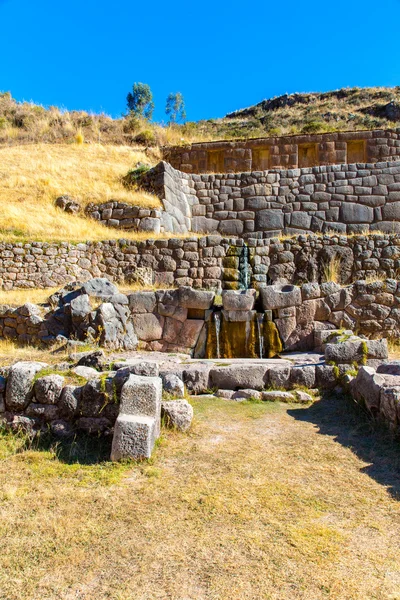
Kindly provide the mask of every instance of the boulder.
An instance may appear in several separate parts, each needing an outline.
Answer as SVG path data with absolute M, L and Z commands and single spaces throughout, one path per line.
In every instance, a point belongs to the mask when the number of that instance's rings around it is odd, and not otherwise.
M 61 394 L 65 381 L 64 377 L 56 374 L 51 374 L 37 379 L 34 386 L 34 393 L 36 400 L 39 404 L 57 404 Z
M 170 427 L 184 432 L 189 429 L 193 418 L 193 408 L 184 398 L 172 401 L 162 402 L 161 409 L 161 414 L 167 427 Z
M 184 396 L 184 384 L 182 380 L 176 375 L 171 373 L 167 373 L 162 376 L 163 388 L 165 392 L 175 395 L 180 396 Z
M 252 399 L 261 400 L 262 398 L 262 392 L 261 392 L 257 390 L 247 389 L 242 389 L 244 390 L 239 390 L 233 393 L 233 394 L 230 399 L 237 400 L 241 400 Z
M 156 296 L 154 292 L 137 291 L 132 293 L 128 295 L 129 302 L 129 306 L 132 314 L 153 313 L 156 307 Z
M 269 370 L 269 384 L 273 387 L 277 388 L 290 389 L 290 378 L 291 366 L 284 366 L 282 367 L 274 367 Z
M 82 293 L 94 297 L 102 298 L 112 296 L 119 293 L 118 287 L 105 278 L 93 278 L 83 284 L 82 289 Z
M 162 392 L 162 380 L 158 377 L 144 377 L 131 374 L 122 387 L 120 398 L 120 415 L 131 415 L 145 417 L 150 417 L 154 419 L 155 435 L 158 438 L 160 427 L 160 419 Z
M 83 377 L 88 380 L 95 378 L 98 378 L 102 375 L 98 371 L 90 367 L 82 366 L 78 366 L 71 369 L 72 372 L 81 377 Z
M 68 419 L 73 418 L 77 414 L 79 403 L 81 399 L 82 391 L 82 386 L 66 385 L 62 390 L 61 395 L 59 399 L 58 406 L 60 411 L 60 415 Z
M 10 369 L 7 381 L 5 401 L 6 399 L 6 407 L 8 410 L 20 412 L 28 405 L 33 396 L 33 384 L 35 376 L 37 373 L 48 366 L 47 363 L 22 361 L 14 364 Z
M 84 352 L 82 356 L 78 360 L 76 366 L 83 366 L 90 367 L 97 370 L 101 371 L 104 366 L 105 360 L 105 353 L 101 350 L 94 351 Z
M 188 390 L 192 394 L 202 394 L 207 392 L 210 387 L 209 382 L 209 375 L 211 367 L 207 364 L 202 364 L 200 363 L 190 368 L 184 369 L 182 373 L 182 379 Z

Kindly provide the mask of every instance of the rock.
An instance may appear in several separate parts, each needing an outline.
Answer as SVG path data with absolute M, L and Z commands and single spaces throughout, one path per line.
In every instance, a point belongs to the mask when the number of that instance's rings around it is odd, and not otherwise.
M 236 400 L 243 399 L 243 400 L 248 399 L 252 399 L 261 400 L 262 398 L 262 392 L 256 390 L 248 389 L 243 389 L 245 390 L 240 390 L 233 393 L 233 394 L 230 399 Z
M 63 210 L 68 213 L 75 214 L 81 211 L 81 206 L 79 202 L 73 198 L 67 195 L 59 196 L 55 201 L 55 206 Z
M 85 352 L 84 355 L 79 358 L 76 366 L 81 366 L 90 367 L 96 370 L 101 371 L 104 366 L 105 360 L 105 353 L 101 350 L 97 350 L 95 351 Z
M 260 291 L 261 298 L 264 311 L 269 310 L 273 310 L 300 305 L 302 301 L 301 292 L 301 288 L 297 286 L 286 284 L 274 284 L 261 288 Z
M 132 318 L 135 332 L 139 339 L 147 342 L 162 339 L 164 318 L 154 314 L 150 313 L 145 314 L 134 314 Z
M 388 356 L 387 339 L 375 340 L 361 340 L 360 338 L 354 337 L 346 341 L 338 343 L 330 343 L 326 344 L 325 353 L 325 358 L 326 362 L 332 361 L 338 364 L 344 363 L 349 365 L 355 361 L 359 362 L 368 359 L 387 359 Z
M 353 397 L 357 400 L 363 402 L 370 412 L 375 416 L 378 414 L 380 406 L 380 397 L 381 389 L 385 382 L 384 376 L 375 373 L 375 369 L 367 366 L 361 366 L 359 369 L 356 377 L 351 384 L 351 389 Z
M 220 389 L 215 392 L 215 396 L 220 398 L 225 399 L 231 400 L 236 393 L 238 393 L 233 390 L 228 390 Z
M 132 314 L 152 313 L 156 307 L 156 296 L 154 292 L 144 292 L 141 291 L 132 293 L 128 296 L 129 302 L 129 306 Z
M 210 376 L 209 378 L 210 369 L 211 367 L 207 364 L 200 364 L 200 363 L 191 368 L 184 369 L 182 373 L 182 377 L 183 381 L 187 388 L 190 394 L 194 394 L 194 395 L 206 393 L 210 387 L 209 382 Z
M 77 414 L 79 403 L 81 399 L 82 393 L 82 386 L 67 385 L 63 388 L 58 404 L 60 411 L 60 415 L 67 419 L 71 419 Z
M 68 422 L 64 420 L 59 419 L 51 422 L 50 426 L 52 434 L 61 438 L 69 438 L 73 434 L 73 430 L 71 426 Z
M 296 390 L 295 392 L 296 398 L 298 402 L 305 402 L 303 403 L 311 402 L 313 401 L 313 397 L 309 394 L 305 392 L 300 390 Z
M 111 454 L 111 461 L 117 461 L 131 458 L 135 459 L 150 458 L 156 438 L 155 419 L 151 417 L 120 414 L 115 424 Z
M 378 374 L 385 374 L 397 376 L 400 375 L 400 360 L 394 360 L 392 361 L 386 361 L 378 366 L 376 370 Z
M 47 363 L 22 361 L 14 364 L 10 369 L 7 381 L 5 401 L 6 399 L 6 407 L 8 410 L 20 412 L 27 406 L 33 395 L 33 384 L 35 376 L 37 373 L 48 366 Z
M 254 307 L 256 291 L 255 289 L 247 289 L 249 290 L 242 291 L 224 290 L 222 293 L 222 302 L 224 310 L 231 311 L 251 311 Z
M 79 411 L 82 416 L 87 417 L 95 417 L 104 416 L 104 412 L 107 405 L 112 403 L 115 404 L 117 399 L 114 397 L 113 380 L 111 376 L 105 379 L 95 378 L 91 379 L 83 386 L 82 391 L 81 401 L 79 404 Z
M 185 308 L 206 310 L 211 308 L 215 296 L 214 292 L 194 289 L 190 287 L 184 286 L 179 288 L 179 303 L 181 307 Z
M 278 388 L 289 389 L 290 385 L 290 378 L 291 366 L 285 366 L 283 367 L 274 367 L 269 370 L 269 384 L 273 387 Z
M 175 395 L 182 396 L 184 395 L 184 385 L 183 381 L 179 377 L 175 375 L 170 373 L 165 373 L 167 374 L 162 375 L 163 388 L 165 392 Z
M 16 415 L 12 415 L 10 420 L 7 421 L 7 424 L 13 432 L 23 432 L 31 436 L 35 434 L 38 424 L 37 420 L 26 416 Z
M 400 421 L 400 387 L 390 387 L 388 388 L 382 388 L 380 392 L 380 413 L 384 420 L 388 423 L 389 427 L 393 431 L 397 429 Z
M 109 419 L 102 417 L 81 417 L 76 421 L 75 425 L 78 430 L 81 430 L 88 434 L 102 434 L 106 432 L 110 429 L 112 425 Z
M 315 366 L 316 382 L 317 387 L 321 389 L 326 390 L 332 389 L 337 385 L 337 380 L 335 374 L 335 370 L 333 366 L 324 364 Z
M 80 366 L 78 366 L 71 369 L 71 371 L 75 373 L 75 374 L 88 380 L 95 378 L 101 377 L 101 373 L 90 367 Z
M 291 370 L 290 381 L 292 385 L 299 385 L 311 389 L 315 387 L 316 378 L 315 371 L 315 365 L 294 365 Z
M 167 427 L 178 429 L 180 431 L 186 432 L 190 427 L 193 417 L 193 408 L 185 399 L 181 399 L 172 401 L 162 402 L 161 409 L 161 414 Z
M 271 401 L 275 402 L 275 401 L 292 403 L 296 403 L 296 398 L 292 393 L 285 391 L 271 390 L 273 391 L 266 391 L 262 392 L 262 401 Z
M 146 377 L 134 375 L 130 375 L 128 379 L 122 387 L 120 401 L 120 413 L 127 415 L 136 415 L 152 417 L 159 421 L 160 417 L 162 390 L 162 380 L 158 377 Z M 160 429 L 158 424 L 155 431 Z
M 59 399 L 65 382 L 64 377 L 56 374 L 51 374 L 44 377 L 37 379 L 34 386 L 34 393 L 36 400 L 39 404 L 57 404 Z
M 210 370 L 210 387 L 235 390 L 240 389 L 250 389 L 261 390 L 265 387 L 268 377 L 268 367 L 261 364 L 254 364 L 242 365 L 238 365 L 223 367 L 212 367 Z
M 119 293 L 118 288 L 106 278 L 93 278 L 88 281 L 82 286 L 82 293 L 91 296 L 101 298 L 112 296 Z
M 35 403 L 31 402 L 28 406 L 25 411 L 26 416 L 41 419 L 48 422 L 59 418 L 59 411 L 58 407 L 53 404 L 45 404 Z

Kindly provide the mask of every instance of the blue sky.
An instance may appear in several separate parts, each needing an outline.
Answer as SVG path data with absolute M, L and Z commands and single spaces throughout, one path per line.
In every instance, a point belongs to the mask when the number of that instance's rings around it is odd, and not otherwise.
M 0 90 L 11 91 L 15 98 L 68 108 L 102 111 L 117 117 L 125 110 L 126 96 L 134 81 L 148 82 L 153 92 L 156 107 L 154 119 L 165 120 L 165 100 L 169 92 L 180 91 L 185 97 L 188 120 L 220 117 L 231 111 L 286 92 L 323 91 L 350 86 L 400 85 L 400 0 L 343 0 L 327 1 L 315 0 L 276 2 L 254 0 L 250 2 L 207 0 L 196 2 L 177 0 L 173 2 L 122 0 L 70 0 L 66 2 L 50 0 L 0 0 Z

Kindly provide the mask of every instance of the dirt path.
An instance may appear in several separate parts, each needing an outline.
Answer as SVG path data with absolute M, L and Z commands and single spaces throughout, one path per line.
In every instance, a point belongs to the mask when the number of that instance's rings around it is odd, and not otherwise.
M 276 600 L 371 599 L 400 600 L 400 503 L 396 497 L 400 490 L 400 446 L 382 434 L 371 430 L 348 401 L 339 398 L 324 399 L 310 407 L 291 407 L 275 404 L 236 403 L 208 399 L 194 400 L 196 419 L 191 435 L 166 432 L 152 462 L 134 466 L 89 465 L 84 467 L 63 462 L 47 451 L 32 451 L 8 458 L 0 468 L 2 555 L 0 599 L 31 598 L 146 600 L 157 599 L 192 600 L 272 599 Z

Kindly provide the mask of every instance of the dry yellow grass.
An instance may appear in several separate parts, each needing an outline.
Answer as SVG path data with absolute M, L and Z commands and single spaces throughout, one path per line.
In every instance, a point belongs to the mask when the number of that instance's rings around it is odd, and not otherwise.
M 124 175 L 140 161 L 158 162 L 154 154 L 151 160 L 142 150 L 121 146 L 104 146 L 97 144 L 73 144 L 57 145 L 34 144 L 0 148 L 0 240 L 15 241 L 22 239 L 51 241 L 56 240 L 80 241 L 85 240 L 97 240 L 121 237 L 115 230 L 107 228 L 83 216 L 69 215 L 54 207 L 54 201 L 59 195 L 66 194 L 75 197 L 85 206 L 90 202 L 104 202 L 113 199 L 149 208 L 160 206 L 160 200 L 153 195 L 137 191 L 131 191 L 124 188 L 119 178 Z M 142 236 L 130 233 L 124 233 L 123 238 L 147 239 L 148 234 Z
M 400 507 L 393 494 L 398 487 L 398 448 L 360 427 L 360 417 L 351 414 L 351 404 L 337 398 L 306 408 L 200 399 L 194 401 L 195 425 L 188 435 L 164 431 L 162 442 L 151 461 L 135 465 L 113 465 L 108 462 L 92 463 L 96 456 L 106 456 L 108 445 L 96 454 L 91 442 L 83 450 L 78 441 L 59 448 L 25 449 L 22 441 L 5 434 L 0 439 L 0 547 L 2 555 L 0 574 L 1 595 L 8 600 L 81 599 L 148 600 L 152 599 L 195 600 L 373 600 L 395 600 L 400 586 L 399 529 Z

